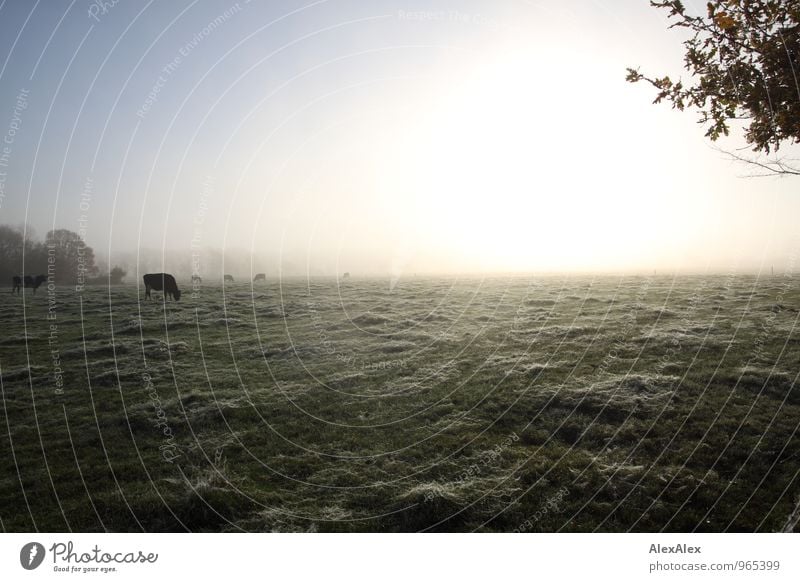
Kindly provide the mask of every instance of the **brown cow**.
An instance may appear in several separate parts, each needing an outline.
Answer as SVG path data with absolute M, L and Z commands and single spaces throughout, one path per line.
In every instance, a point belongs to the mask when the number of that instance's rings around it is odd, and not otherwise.
M 34 278 L 28 275 L 25 275 L 24 280 L 20 277 L 15 275 L 12 279 L 12 294 L 16 291 L 18 295 L 22 286 L 24 281 L 24 288 L 33 288 L 35 296 L 37 290 L 43 283 L 47 281 L 47 276 L 43 275 L 39 275 Z
M 145 274 L 143 278 L 146 290 L 145 297 L 151 300 L 151 289 L 158 291 L 164 291 L 164 300 L 169 295 L 176 301 L 180 301 L 181 292 L 178 288 L 175 278 L 170 274 L 158 273 L 156 274 Z

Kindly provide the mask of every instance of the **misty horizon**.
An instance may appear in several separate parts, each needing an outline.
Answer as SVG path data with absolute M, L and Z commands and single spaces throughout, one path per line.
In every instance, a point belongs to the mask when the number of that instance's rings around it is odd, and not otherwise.
M 241 248 L 226 249 L 210 247 L 161 250 L 155 247 L 145 246 L 138 249 L 114 250 L 110 256 L 107 250 L 84 242 L 93 249 L 100 275 L 106 275 L 111 268 L 120 267 L 128 273 L 125 283 L 131 283 L 131 273 L 166 272 L 185 278 L 196 276 L 221 279 L 226 274 L 250 278 L 259 273 L 264 273 L 268 278 L 287 277 L 341 277 L 345 272 L 354 277 L 376 278 L 478 276 L 492 277 L 561 276 L 567 275 L 586 276 L 614 276 L 647 275 L 672 276 L 705 275 L 712 276 L 745 275 L 779 276 L 794 275 L 797 258 L 789 254 L 784 262 L 773 263 L 763 262 L 709 264 L 702 268 L 692 265 L 671 265 L 655 264 L 637 267 L 599 268 L 508 269 L 490 268 L 479 269 L 456 265 L 450 268 L 437 268 L 424 259 L 415 261 L 406 253 L 402 262 L 397 260 L 397 253 L 389 261 L 382 257 L 367 259 L 352 255 L 348 258 L 317 255 L 304 255 L 299 252 L 279 256 L 276 252 L 260 253 Z M 37 240 L 35 231 L 29 229 L 25 234 L 29 240 Z
M 307 277 L 340 278 L 346 273 L 355 278 L 382 279 L 443 278 L 472 278 L 581 277 L 617 277 L 640 276 L 676 277 L 693 276 L 726 277 L 770 277 L 796 276 L 795 262 L 754 265 L 710 265 L 704 270 L 692 266 L 672 267 L 661 265 L 638 268 L 552 269 L 484 270 L 424 268 L 408 261 L 403 268 L 393 267 L 391 261 L 383 262 L 377 260 L 371 265 L 365 261 L 317 260 L 300 255 L 289 255 L 279 258 L 273 254 L 256 254 L 241 248 L 222 249 L 218 248 L 204 248 L 200 250 L 170 250 L 166 253 L 154 247 L 143 247 L 138 250 L 116 251 L 110 256 L 93 246 L 101 280 L 112 267 L 120 267 L 126 271 L 125 284 L 138 283 L 131 278 L 136 272 L 140 275 L 157 272 L 171 273 L 180 279 L 188 279 L 192 276 L 200 276 L 208 283 L 222 279 L 225 274 L 234 276 L 237 282 L 248 281 L 261 272 L 269 279 Z M 195 268 L 197 257 L 200 257 L 200 269 Z M 37 274 L 31 270 L 24 274 Z

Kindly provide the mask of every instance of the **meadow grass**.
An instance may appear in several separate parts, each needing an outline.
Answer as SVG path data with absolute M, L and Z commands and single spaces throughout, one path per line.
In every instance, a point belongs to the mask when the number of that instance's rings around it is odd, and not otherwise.
M 392 289 L 381 279 L 303 279 L 202 286 L 193 294 L 186 281 L 181 302 L 145 301 L 136 286 L 65 288 L 0 301 L 2 402 L 0 418 L 0 524 L 5 531 L 769 531 L 783 530 L 800 497 L 800 392 L 796 386 L 800 360 L 798 279 L 787 277 L 553 277 L 535 278 L 406 278 Z

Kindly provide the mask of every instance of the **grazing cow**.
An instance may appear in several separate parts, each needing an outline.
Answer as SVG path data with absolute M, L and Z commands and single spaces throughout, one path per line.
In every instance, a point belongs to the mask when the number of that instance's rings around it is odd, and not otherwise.
M 158 291 L 164 291 L 164 299 L 169 295 L 176 301 L 180 301 L 181 292 L 178 288 L 175 278 L 170 274 L 158 273 L 156 274 L 144 274 L 143 279 L 146 290 L 145 297 L 151 300 L 151 289 Z
M 47 281 L 47 275 L 37 275 L 35 278 L 30 276 L 24 276 L 24 288 L 33 288 L 35 296 L 36 291 L 41 285 Z
M 260 274 L 256 274 L 253 280 L 253 282 L 261 281 L 265 281 L 266 279 L 266 277 L 264 273 L 258 273 Z
M 192 275 L 191 280 L 193 282 L 202 283 L 202 279 L 200 276 Z
M 345 272 L 342 277 L 343 279 L 347 279 L 351 276 L 349 272 Z
M 229 282 L 234 282 L 234 280 L 233 276 L 227 274 L 225 275 L 224 276 L 224 282 L 226 282 L 231 281 Z
M 20 288 L 24 286 L 24 288 L 32 288 L 35 296 L 36 290 L 45 282 L 47 281 L 47 276 L 43 275 L 39 275 L 34 278 L 34 277 L 27 275 L 23 279 L 18 276 L 14 276 L 12 279 L 13 284 L 12 289 L 12 294 L 16 291 L 19 295 Z

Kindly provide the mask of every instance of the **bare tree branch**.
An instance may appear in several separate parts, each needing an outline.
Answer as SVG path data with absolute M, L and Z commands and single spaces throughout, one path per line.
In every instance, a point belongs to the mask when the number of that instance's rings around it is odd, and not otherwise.
M 800 176 L 800 161 L 790 158 L 778 158 L 772 159 L 760 157 L 755 158 L 715 146 L 710 146 L 716 151 L 720 153 L 730 161 L 748 165 L 762 170 L 762 173 L 750 174 L 743 176 L 750 178 L 784 176 Z

